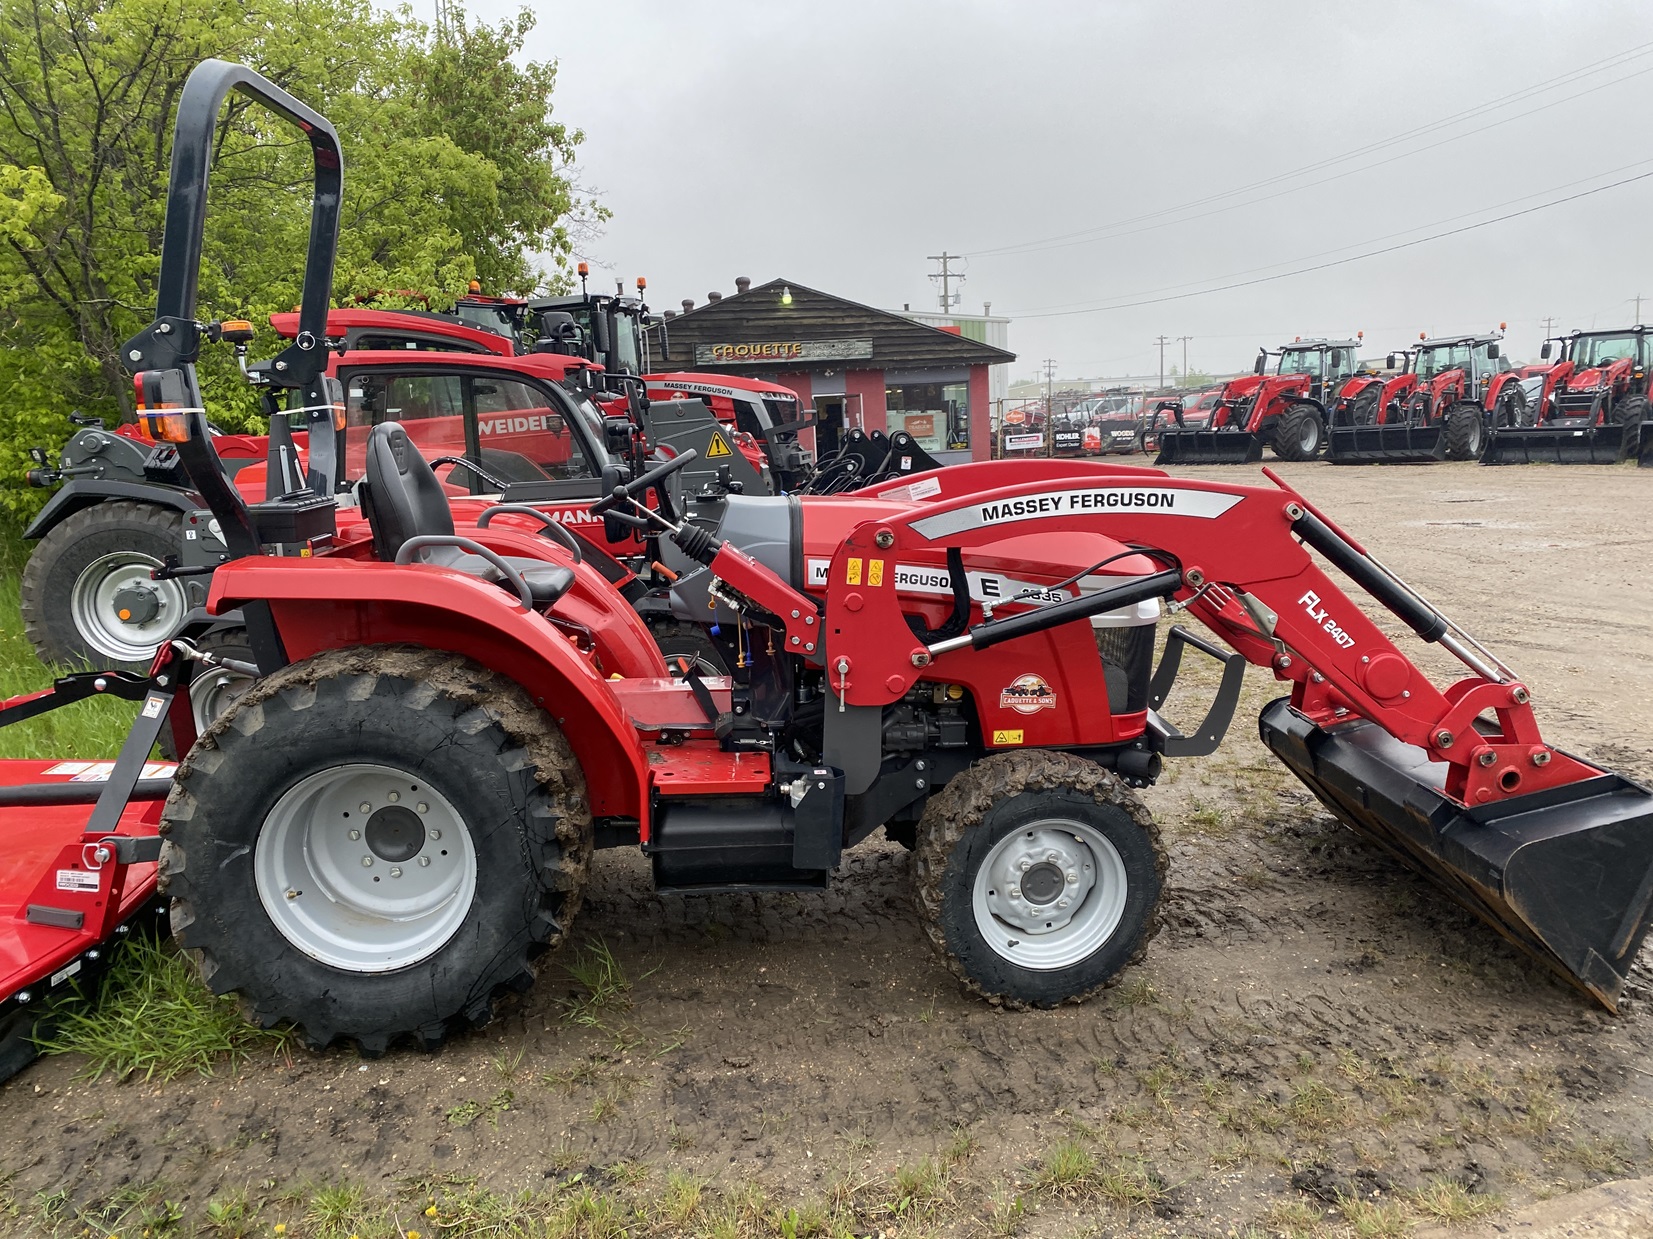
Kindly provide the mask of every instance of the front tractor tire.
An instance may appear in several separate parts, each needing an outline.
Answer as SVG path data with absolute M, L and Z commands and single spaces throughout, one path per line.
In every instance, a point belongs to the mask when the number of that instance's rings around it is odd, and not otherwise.
M 1443 419 L 1443 445 L 1445 459 L 1455 461 L 1479 460 L 1485 443 L 1485 421 L 1481 407 L 1473 402 L 1461 401 L 1449 406 Z
M 253 683 L 208 730 L 181 765 L 163 815 L 162 883 L 171 898 L 172 931 L 216 993 L 237 993 L 249 1018 L 266 1027 L 291 1022 L 318 1048 L 343 1037 L 374 1054 L 405 1035 L 434 1047 L 452 1027 L 486 1023 L 496 994 L 532 981 L 534 956 L 563 940 L 579 905 L 592 847 L 592 827 L 583 777 L 564 736 L 518 685 L 456 655 L 400 647 L 362 647 L 325 652 Z
M 1296 404 L 1281 415 L 1274 429 L 1273 444 L 1276 455 L 1286 461 L 1311 461 L 1317 459 L 1324 449 L 1326 438 L 1324 422 L 1318 410 L 1312 405 Z
M 1166 861 L 1152 817 L 1138 798 L 1112 772 L 1068 754 L 1031 751 L 993 755 L 971 767 L 930 800 L 918 827 L 914 861 L 918 912 L 933 947 L 965 987 L 996 1005 L 1047 1007 L 1081 1001 L 1110 983 L 1141 955 L 1156 931 Z
M 188 613 L 188 599 L 181 581 L 151 581 L 148 573 L 182 548 L 183 516 L 178 511 L 142 501 L 106 500 L 70 514 L 41 538 L 28 559 L 21 580 L 21 611 L 26 634 L 42 662 L 96 669 L 146 670 L 161 642 L 173 635 Z
M 1620 462 L 1637 460 L 1642 438 L 1653 433 L 1649 428 L 1653 421 L 1649 416 L 1649 400 L 1644 396 L 1637 395 L 1629 397 L 1619 402 L 1612 412 L 1612 419 L 1623 426 L 1622 439 L 1618 457 Z

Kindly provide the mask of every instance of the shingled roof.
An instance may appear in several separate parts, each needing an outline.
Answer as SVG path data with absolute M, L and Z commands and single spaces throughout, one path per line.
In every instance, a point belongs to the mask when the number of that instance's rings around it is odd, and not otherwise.
M 844 299 L 782 277 L 676 315 L 666 326 L 669 351 L 657 364 L 701 370 L 747 371 L 760 367 L 778 372 L 831 366 L 844 369 L 887 369 L 956 368 L 1014 362 L 1014 353 L 897 314 Z M 792 303 L 782 306 L 780 297 L 790 288 Z

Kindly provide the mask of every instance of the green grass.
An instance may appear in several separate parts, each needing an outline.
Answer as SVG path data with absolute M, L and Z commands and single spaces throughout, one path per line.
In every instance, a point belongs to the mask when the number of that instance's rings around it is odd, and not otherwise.
M 0 759 L 110 758 L 116 755 L 137 711 L 137 703 L 105 698 L 76 703 L 40 717 L 0 729 Z M 19 607 L 19 574 L 10 564 L 19 553 L 8 547 L 0 547 L 0 700 L 48 688 L 55 676 L 67 673 L 65 669 L 49 669 L 39 662 L 24 632 Z
M 39 1044 L 47 1054 L 82 1054 L 87 1060 L 82 1074 L 88 1078 L 141 1076 L 147 1079 L 169 1080 L 192 1071 L 207 1075 L 259 1053 L 278 1053 L 290 1043 L 293 1034 L 285 1030 L 262 1030 L 245 1021 L 233 999 L 214 996 L 200 981 L 192 964 L 169 946 L 135 936 L 118 953 L 96 1004 L 80 996 L 65 997 L 50 1008 L 50 1029 Z

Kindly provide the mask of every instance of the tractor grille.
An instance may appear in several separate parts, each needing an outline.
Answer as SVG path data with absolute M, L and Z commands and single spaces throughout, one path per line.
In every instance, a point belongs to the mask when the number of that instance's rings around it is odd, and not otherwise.
M 1114 713 L 1133 713 L 1148 709 L 1149 684 L 1152 670 L 1156 628 L 1151 622 L 1127 627 L 1105 627 L 1096 629 L 1095 634 L 1103 665 L 1108 692 L 1110 711 Z
M 1557 393 L 1555 399 L 1557 416 L 1566 417 L 1579 417 L 1591 415 L 1600 396 L 1599 392 L 1592 391 L 1578 392 L 1561 391 Z

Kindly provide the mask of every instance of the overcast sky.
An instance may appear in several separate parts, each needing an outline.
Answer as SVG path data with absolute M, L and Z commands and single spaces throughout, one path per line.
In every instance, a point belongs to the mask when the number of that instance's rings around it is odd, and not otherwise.
M 835 1 L 831 3 L 590 0 L 540 5 L 529 54 L 559 60 L 558 114 L 587 133 L 579 174 L 615 215 L 586 255 L 607 278 L 646 275 L 655 308 L 779 276 L 885 308 L 936 306 L 929 254 L 967 255 L 962 310 L 1008 315 L 1018 377 L 1054 357 L 1062 377 L 1155 372 L 1155 336 L 1187 337 L 1192 369 L 1245 369 L 1259 344 L 1364 330 L 1368 356 L 1430 334 L 1508 326 L 1512 355 L 1536 355 L 1546 315 L 1561 329 L 1632 322 L 1638 291 L 1653 318 L 1648 218 L 1653 196 L 1653 4 L 1648 0 L 1203 3 Z M 1636 176 L 1647 178 L 1449 237 L 1317 271 L 1221 291 L 1211 289 L 1357 255 L 1530 208 Z M 515 0 L 472 0 L 484 18 L 514 12 Z

